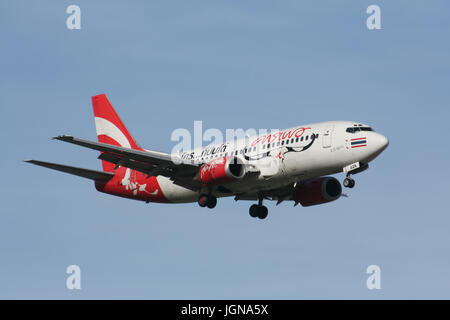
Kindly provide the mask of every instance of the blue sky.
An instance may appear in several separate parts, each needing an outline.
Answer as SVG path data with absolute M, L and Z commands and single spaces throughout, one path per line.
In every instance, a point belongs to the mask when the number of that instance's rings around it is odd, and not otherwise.
M 449 172 L 447 143 L 450 94 L 448 87 L 450 72 L 450 4 L 446 1 L 184 1 L 134 1 L 131 6 L 124 1 L 9 1 L 0 1 L 0 37 L 2 41 L 0 83 L 1 126 L 3 141 L 0 228 L 0 298 L 131 298 L 144 299 L 225 298 L 286 299 L 321 298 L 450 298 L 450 217 L 447 207 Z M 202 209 L 196 204 L 176 205 L 148 204 L 117 198 L 96 192 L 91 181 L 25 164 L 22 159 L 35 158 L 100 170 L 96 152 L 48 139 L 59 134 L 70 134 L 83 138 L 96 139 L 90 96 L 105 92 L 136 139 L 145 148 L 169 152 L 175 144 L 169 138 L 175 128 L 192 128 L 194 120 L 202 120 L 204 128 L 282 128 L 324 120 L 355 120 L 369 124 L 391 140 L 388 149 L 372 163 L 369 170 L 356 176 L 356 185 L 349 197 L 321 206 L 306 208 L 268 203 L 269 216 L 264 222 L 248 217 L 249 202 L 221 198 L 215 210 Z M 367 31 L 365 10 L 371 3 L 381 6 L 382 30 Z M 66 290 L 66 266 L 73 264 L 81 266 L 82 290 Z M 80 5 L 82 14 L 81 30 L 66 29 L 66 7 L 71 4 Z M 365 269 L 372 264 L 380 265 L 382 290 L 367 290 Z

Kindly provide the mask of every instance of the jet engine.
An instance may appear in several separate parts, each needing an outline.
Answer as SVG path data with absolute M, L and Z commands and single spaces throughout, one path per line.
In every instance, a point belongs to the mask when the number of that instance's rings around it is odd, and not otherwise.
M 307 180 L 301 183 L 294 192 L 294 200 L 298 202 L 303 206 L 309 206 L 321 204 L 329 202 L 336 200 L 341 196 L 342 192 L 342 188 L 340 182 L 336 178 L 332 177 L 320 177 L 322 178 Z
M 199 172 L 199 178 L 203 185 L 226 184 L 240 179 L 244 177 L 245 173 L 245 166 L 241 159 L 234 157 L 224 157 L 215 159 L 207 163 L 202 165 Z

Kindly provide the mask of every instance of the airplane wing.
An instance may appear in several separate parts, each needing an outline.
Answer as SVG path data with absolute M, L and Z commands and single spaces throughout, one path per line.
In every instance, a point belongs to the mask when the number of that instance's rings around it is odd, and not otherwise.
M 148 150 L 144 151 L 121 147 L 104 143 L 91 141 L 70 136 L 59 136 L 52 138 L 54 139 L 74 144 L 96 150 L 102 152 L 99 159 L 113 163 L 118 167 L 120 166 L 125 167 L 142 172 L 148 176 L 153 176 L 160 175 L 168 177 L 177 184 L 197 191 L 201 186 L 200 182 L 194 179 L 198 173 L 200 164 L 185 160 L 178 159 L 173 159 L 170 154 Z M 173 161 L 177 160 L 178 164 Z

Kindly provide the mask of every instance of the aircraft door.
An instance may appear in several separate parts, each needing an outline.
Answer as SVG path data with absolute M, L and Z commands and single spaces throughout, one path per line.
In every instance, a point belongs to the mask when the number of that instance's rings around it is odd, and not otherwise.
M 334 126 L 329 126 L 325 128 L 323 135 L 323 148 L 327 148 L 331 147 L 332 143 L 332 134 Z

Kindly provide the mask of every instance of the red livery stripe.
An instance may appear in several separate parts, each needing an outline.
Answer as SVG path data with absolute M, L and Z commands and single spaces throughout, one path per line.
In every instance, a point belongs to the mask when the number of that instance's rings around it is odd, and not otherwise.
M 360 145 L 355 145 L 350 148 L 352 148 L 363 147 L 368 145 L 366 144 L 362 144 Z
M 366 139 L 366 137 L 361 137 L 363 138 L 359 138 L 351 139 L 351 141 L 362 140 Z

